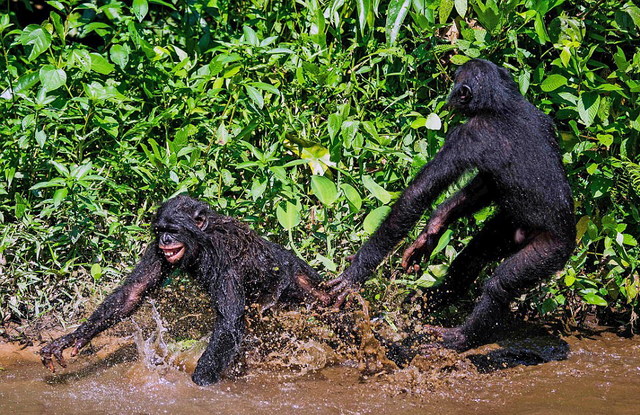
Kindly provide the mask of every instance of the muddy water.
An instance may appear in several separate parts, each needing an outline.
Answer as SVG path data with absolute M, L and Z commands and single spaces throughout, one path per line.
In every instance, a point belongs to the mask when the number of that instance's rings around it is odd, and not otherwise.
M 509 343 L 488 346 L 459 355 L 448 355 L 439 350 L 425 351 L 406 368 L 364 376 L 357 362 L 321 363 L 316 370 L 286 368 L 275 368 L 256 365 L 237 378 L 204 388 L 192 384 L 188 372 L 192 369 L 187 362 L 196 360 L 185 355 L 172 359 L 173 363 L 154 366 L 137 357 L 136 348 L 128 341 L 102 340 L 106 345 L 97 344 L 98 352 L 72 360 L 68 368 L 51 375 L 41 367 L 34 348 L 21 349 L 17 344 L 0 344 L 0 414 L 154 414 L 158 413 L 221 414 L 431 414 L 636 414 L 640 413 L 640 337 L 622 338 L 606 331 L 588 337 L 542 338 L 531 337 Z

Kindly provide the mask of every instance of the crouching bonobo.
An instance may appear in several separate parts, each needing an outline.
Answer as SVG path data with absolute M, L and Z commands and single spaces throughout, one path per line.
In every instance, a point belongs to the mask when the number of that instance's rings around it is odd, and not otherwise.
M 218 381 L 222 372 L 238 353 L 244 330 L 243 314 L 247 301 L 257 301 L 265 307 L 273 306 L 281 297 L 296 300 L 307 298 L 318 300 L 326 305 L 331 299 L 316 287 L 321 278 L 309 265 L 281 246 L 263 239 L 250 229 L 233 218 L 217 214 L 204 203 L 186 196 L 179 196 L 166 202 L 159 210 L 152 227 L 157 239 L 146 249 L 142 258 L 124 284 L 114 291 L 77 330 L 46 345 L 40 352 L 43 364 L 54 372 L 54 358 L 61 366 L 66 367 L 62 354 L 64 349 L 72 347 L 72 357 L 95 336 L 133 313 L 147 293 L 160 285 L 164 278 L 176 268 L 181 268 L 202 285 L 209 293 L 217 316 L 210 342 L 199 360 L 192 378 L 198 385 L 207 385 Z

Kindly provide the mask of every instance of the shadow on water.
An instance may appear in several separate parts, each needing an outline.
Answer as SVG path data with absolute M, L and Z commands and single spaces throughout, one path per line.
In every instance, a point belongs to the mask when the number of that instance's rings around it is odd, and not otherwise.
M 484 353 L 475 353 L 467 354 L 466 358 L 470 360 L 479 372 L 484 374 L 521 366 L 533 366 L 556 361 L 563 361 L 569 357 L 570 347 L 568 343 L 557 334 L 550 331 L 539 325 L 528 323 L 522 323 L 507 337 L 503 336 L 495 344 L 500 347 Z
M 69 384 L 84 378 L 91 377 L 106 369 L 122 363 L 133 362 L 138 359 L 138 355 L 136 347 L 133 343 L 129 345 L 125 345 L 119 348 L 114 352 L 110 354 L 104 359 L 92 361 L 77 369 L 65 372 L 58 371 L 58 372 L 43 377 L 45 381 L 49 385 Z M 84 352 L 79 355 L 81 356 L 89 354 Z

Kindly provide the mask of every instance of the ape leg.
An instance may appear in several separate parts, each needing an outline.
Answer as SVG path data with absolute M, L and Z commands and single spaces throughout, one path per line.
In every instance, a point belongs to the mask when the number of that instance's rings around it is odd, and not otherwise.
M 475 280 L 486 265 L 510 255 L 517 249 L 514 237 L 515 227 L 499 212 L 494 218 L 489 219 L 483 228 L 456 257 L 450 267 L 445 281 L 439 286 L 435 288 L 429 299 L 429 305 L 436 307 L 451 303 L 464 296 L 468 291 L 470 285 Z
M 215 283 L 210 290 L 214 303 L 214 307 L 217 313 L 216 320 L 209 344 L 197 363 L 192 379 L 195 383 L 201 386 L 208 385 L 219 381 L 222 371 L 227 368 L 239 352 L 242 338 L 245 327 L 243 317 L 245 302 L 245 296 L 239 277 L 230 269 L 228 272 L 214 279 Z
M 571 241 L 562 240 L 548 232 L 542 232 L 536 234 L 526 241 L 524 247 L 508 258 L 496 269 L 493 275 L 486 283 L 481 296 L 472 313 L 460 328 L 452 331 L 444 336 L 444 344 L 459 350 L 464 350 L 486 338 L 500 323 L 502 318 L 508 311 L 509 303 L 522 291 L 531 287 L 544 278 L 562 268 L 570 256 L 573 246 Z M 511 234 L 512 239 L 517 235 Z

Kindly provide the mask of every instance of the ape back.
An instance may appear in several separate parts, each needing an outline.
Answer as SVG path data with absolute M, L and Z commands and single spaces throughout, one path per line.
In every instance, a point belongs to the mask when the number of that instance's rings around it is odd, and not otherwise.
M 457 70 L 454 86 L 449 98 L 449 105 L 469 117 L 468 122 L 453 130 L 447 139 L 462 155 L 460 163 L 463 171 L 475 166 L 483 178 L 500 209 L 517 223 L 530 229 L 547 230 L 567 238 L 575 233 L 573 214 L 573 200 L 556 139 L 556 132 L 552 119 L 530 103 L 522 96 L 507 70 L 486 60 L 476 59 L 466 63 Z

